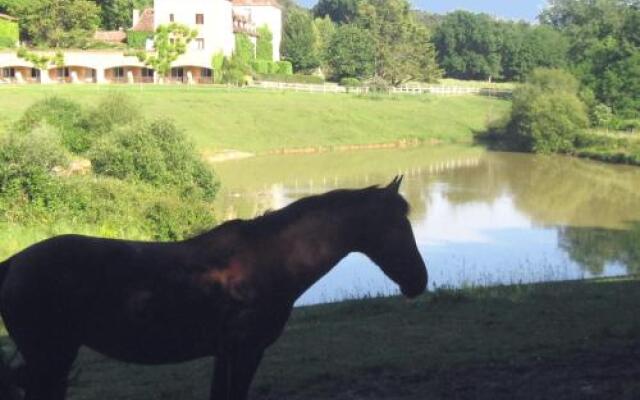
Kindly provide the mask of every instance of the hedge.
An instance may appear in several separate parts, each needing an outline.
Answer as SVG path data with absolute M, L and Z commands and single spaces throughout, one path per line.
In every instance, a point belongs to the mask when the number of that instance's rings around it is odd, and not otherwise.
M 324 84 L 325 80 L 321 77 L 312 75 L 292 74 L 294 75 L 274 74 L 257 74 L 257 80 L 290 83 L 318 84 Z

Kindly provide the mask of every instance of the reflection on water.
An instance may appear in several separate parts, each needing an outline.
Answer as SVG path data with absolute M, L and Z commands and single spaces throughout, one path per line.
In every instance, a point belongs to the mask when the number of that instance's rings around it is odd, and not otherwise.
M 294 156 L 273 156 L 221 163 L 216 166 L 223 185 L 218 201 L 219 219 L 250 218 L 269 210 L 280 208 L 301 197 L 337 188 L 386 184 L 395 174 L 405 174 L 402 192 L 412 206 L 411 218 L 420 250 L 428 264 L 432 287 L 555 280 L 640 272 L 640 168 L 609 165 L 563 157 L 490 152 L 468 147 L 438 147 Z M 304 295 L 300 303 L 313 303 L 366 294 L 394 293 L 397 289 L 371 262 L 361 255 L 351 255 Z

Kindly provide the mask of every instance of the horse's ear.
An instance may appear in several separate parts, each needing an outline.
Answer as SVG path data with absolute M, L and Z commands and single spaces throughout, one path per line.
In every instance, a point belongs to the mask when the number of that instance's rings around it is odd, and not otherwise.
M 395 177 L 394 177 L 393 181 L 387 186 L 387 190 L 394 191 L 392 192 L 398 193 L 401 184 L 404 176 L 403 175 L 399 175 Z

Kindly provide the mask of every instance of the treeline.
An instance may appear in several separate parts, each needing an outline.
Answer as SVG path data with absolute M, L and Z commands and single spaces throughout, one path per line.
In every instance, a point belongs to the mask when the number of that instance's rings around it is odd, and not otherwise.
M 311 72 L 320 71 L 326 76 L 334 80 L 349 79 L 366 79 L 377 78 L 378 82 L 396 85 L 410 80 L 429 81 L 437 79 L 442 75 L 437 65 L 435 50 L 429 29 L 416 19 L 407 0 L 321 0 L 311 11 L 298 8 L 290 8 L 286 15 L 281 52 L 283 57 L 292 62 L 295 71 Z

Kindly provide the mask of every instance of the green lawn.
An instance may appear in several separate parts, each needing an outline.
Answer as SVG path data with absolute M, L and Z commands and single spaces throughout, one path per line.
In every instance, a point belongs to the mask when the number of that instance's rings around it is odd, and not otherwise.
M 397 298 L 361 300 L 296 309 L 283 336 L 266 354 L 252 390 L 254 400 L 389 399 L 399 400 L 452 399 L 494 400 L 499 399 L 638 399 L 640 395 L 640 314 L 636 311 L 640 300 L 640 279 L 620 279 L 522 285 L 430 293 L 412 302 Z M 75 368 L 70 400 L 129 399 L 133 400 L 170 399 L 206 399 L 211 373 L 211 359 L 172 366 L 143 367 L 115 362 L 84 350 Z
M 492 98 L 473 96 L 452 97 L 412 96 L 395 97 L 385 95 L 370 97 L 340 94 L 318 94 L 204 87 L 168 86 L 123 86 L 73 85 L 52 86 L 0 86 L 0 130 L 5 129 L 32 103 L 48 96 L 59 96 L 75 100 L 88 106 L 101 97 L 115 91 L 126 91 L 136 100 L 148 118 L 168 117 L 174 119 L 196 142 L 203 151 L 217 151 L 228 149 L 256 152 L 262 152 L 284 148 L 327 147 L 351 144 L 384 143 L 407 139 L 430 141 L 457 142 L 471 141 L 473 132 L 484 128 L 488 121 L 498 118 L 509 110 L 509 102 Z

